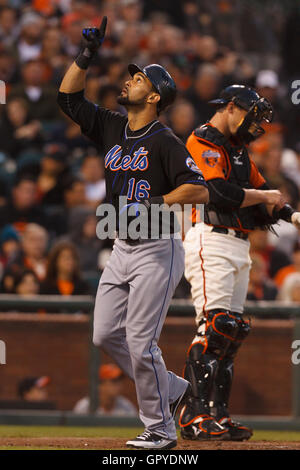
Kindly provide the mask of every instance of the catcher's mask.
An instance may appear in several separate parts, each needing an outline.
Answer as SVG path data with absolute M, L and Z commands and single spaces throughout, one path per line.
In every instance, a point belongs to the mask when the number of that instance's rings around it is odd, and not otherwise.
M 237 106 L 248 111 L 247 113 L 240 123 L 235 135 L 243 144 L 247 144 L 264 134 L 264 130 L 260 124 L 264 121 L 270 123 L 273 117 L 273 108 L 267 99 L 261 97 L 256 91 L 249 87 L 241 85 L 231 85 L 221 92 L 220 98 L 210 101 L 209 103 L 214 105 L 220 107 L 232 102 Z

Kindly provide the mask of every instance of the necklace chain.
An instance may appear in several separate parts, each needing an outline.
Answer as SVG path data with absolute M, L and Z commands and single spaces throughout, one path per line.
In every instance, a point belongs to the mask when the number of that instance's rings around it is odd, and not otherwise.
M 158 123 L 157 119 L 156 121 L 154 121 L 150 127 L 142 134 L 137 136 L 129 136 L 127 135 L 127 131 L 129 123 L 127 121 L 125 128 L 125 136 L 126 140 L 132 138 L 138 138 L 142 137 L 148 133 L 153 126 L 157 123 Z

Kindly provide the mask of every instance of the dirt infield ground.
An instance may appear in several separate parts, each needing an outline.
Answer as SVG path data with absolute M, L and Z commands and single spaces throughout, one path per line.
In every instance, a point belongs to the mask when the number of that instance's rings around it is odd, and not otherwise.
M 18 447 L 27 448 L 41 449 L 45 448 L 50 449 L 90 449 L 105 450 L 121 450 L 126 449 L 126 439 L 116 438 L 92 438 L 70 437 L 0 437 L 0 448 L 5 447 L 6 449 Z M 179 438 L 178 445 L 174 450 L 264 450 L 300 450 L 300 441 L 259 441 L 251 440 L 247 442 L 201 442 L 185 441 Z
M 126 441 L 130 438 L 134 437 L 142 432 L 144 428 L 124 427 L 97 427 L 57 426 L 24 426 L 0 425 L 0 451 L 5 450 L 23 449 L 26 450 L 62 450 L 66 449 L 99 450 L 127 450 Z M 229 441 L 225 442 L 193 441 L 187 441 L 182 439 L 178 430 L 178 446 L 171 451 L 200 450 L 295 450 L 300 450 L 300 431 L 290 431 L 254 430 L 254 434 L 251 440 L 246 442 L 235 442 Z

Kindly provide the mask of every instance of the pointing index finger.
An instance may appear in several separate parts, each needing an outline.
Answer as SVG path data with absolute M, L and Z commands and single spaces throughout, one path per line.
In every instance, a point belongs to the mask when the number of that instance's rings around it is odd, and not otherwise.
M 102 36 L 102 38 L 105 34 L 105 32 L 107 24 L 107 16 L 104 16 L 100 25 L 99 30 L 100 36 Z

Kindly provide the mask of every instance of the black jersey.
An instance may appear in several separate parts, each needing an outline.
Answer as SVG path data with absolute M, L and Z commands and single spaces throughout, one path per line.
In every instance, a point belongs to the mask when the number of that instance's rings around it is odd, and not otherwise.
M 173 132 L 158 121 L 154 120 L 138 131 L 130 131 L 127 116 L 106 109 L 92 103 L 85 99 L 84 92 L 67 94 L 59 92 L 58 101 L 63 111 L 79 124 L 83 134 L 92 140 L 104 157 L 107 201 L 113 204 L 118 212 L 119 196 L 127 196 L 128 203 L 137 202 L 150 197 L 164 195 L 183 184 L 206 185 L 203 175 L 194 162 L 190 154 L 180 139 L 175 136 Z

